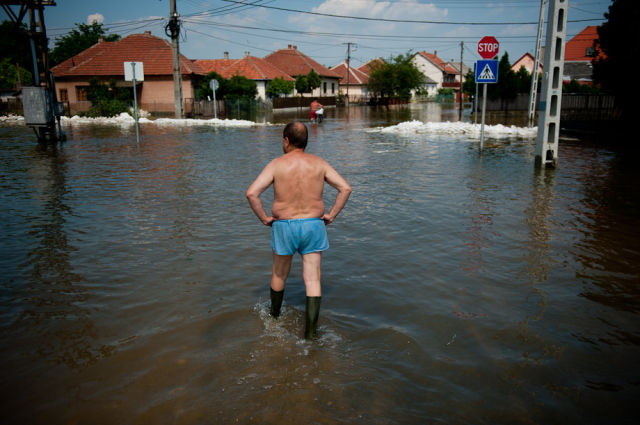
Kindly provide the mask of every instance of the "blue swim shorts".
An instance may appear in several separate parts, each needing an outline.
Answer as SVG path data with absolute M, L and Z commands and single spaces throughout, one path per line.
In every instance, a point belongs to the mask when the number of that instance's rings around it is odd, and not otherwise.
M 298 252 L 303 255 L 305 254 L 327 250 L 329 246 L 325 223 L 321 218 L 305 218 L 301 219 L 295 219 L 277 220 L 272 223 L 271 238 L 271 245 L 274 252 L 279 255 L 292 255 Z

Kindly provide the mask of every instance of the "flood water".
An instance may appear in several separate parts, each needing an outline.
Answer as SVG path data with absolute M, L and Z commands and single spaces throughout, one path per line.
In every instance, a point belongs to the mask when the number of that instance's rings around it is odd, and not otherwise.
M 64 127 L 69 140 L 58 146 L 38 146 L 31 130 L 21 125 L 0 127 L 0 266 L 0 413 L 4 424 L 476 424 L 635 423 L 640 395 L 640 198 L 638 161 L 622 152 L 577 139 L 561 140 L 557 170 L 535 169 L 535 138 L 489 138 L 480 157 L 478 140 L 466 134 L 379 131 L 405 121 L 456 121 L 457 111 L 442 111 L 436 104 L 378 109 L 327 110 L 323 124 L 311 124 L 308 151 L 326 158 L 351 184 L 354 192 L 344 211 L 328 229 L 331 248 L 323 254 L 323 296 L 317 342 L 303 340 L 305 297 L 299 256 L 295 259 L 286 288 L 283 315 L 278 321 L 268 317 L 271 256 L 268 231 L 251 212 L 243 193 L 268 161 L 281 153 L 282 124 L 307 112 L 274 114 L 265 123 L 247 127 L 141 125 L 141 145 L 137 146 L 133 126 L 91 125 Z M 328 187 L 324 197 L 330 206 L 336 193 Z M 261 197 L 270 206 L 271 189 Z

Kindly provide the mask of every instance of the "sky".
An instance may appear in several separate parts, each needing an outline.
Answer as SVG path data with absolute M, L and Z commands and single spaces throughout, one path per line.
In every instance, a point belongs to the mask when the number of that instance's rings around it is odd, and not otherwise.
M 409 52 L 436 52 L 441 59 L 459 61 L 462 53 L 464 63 L 470 66 L 481 58 L 477 51 L 478 43 L 483 36 L 494 36 L 500 44 L 500 58 L 507 51 L 511 64 L 528 52 L 534 55 L 541 0 L 511 0 L 493 1 L 471 0 L 331 0 L 300 1 L 279 0 L 175 0 L 182 25 L 180 52 L 189 59 L 220 59 L 229 51 L 229 58 L 241 58 L 247 53 L 262 58 L 271 52 L 291 45 L 325 66 L 334 66 L 346 60 L 349 45 L 352 65 L 359 66 L 374 58 L 388 58 Z M 170 13 L 170 0 L 56 0 L 56 6 L 45 7 L 44 17 L 51 48 L 55 46 L 55 40 L 75 28 L 78 23 L 101 22 L 108 31 L 122 36 L 149 31 L 154 35 L 168 39 L 164 29 Z M 611 0 L 569 0 L 567 31 L 567 41 L 586 27 L 602 24 Z M 6 12 L 0 10 L 2 20 L 7 19 Z

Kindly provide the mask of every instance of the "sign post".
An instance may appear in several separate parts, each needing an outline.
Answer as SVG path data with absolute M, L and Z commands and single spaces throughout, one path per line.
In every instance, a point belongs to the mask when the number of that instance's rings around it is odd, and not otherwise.
M 210 88 L 213 92 L 213 102 L 214 114 L 214 118 L 217 118 L 217 114 L 216 95 L 216 91 L 219 86 L 217 79 L 213 78 L 212 77 L 209 84 Z
M 485 112 L 486 110 L 487 84 L 497 83 L 498 79 L 498 61 L 494 59 L 497 55 L 499 50 L 499 42 L 492 36 L 485 36 L 478 42 L 478 53 L 485 59 L 477 61 L 475 68 L 475 74 L 476 84 L 483 83 L 482 115 L 481 124 L 480 153 L 482 153 L 484 140 Z
M 138 112 L 137 104 L 136 85 L 136 80 L 144 81 L 143 62 L 124 62 L 125 81 L 132 81 L 133 86 L 134 104 L 134 110 L 136 129 L 136 136 L 137 142 L 139 145 L 139 135 Z

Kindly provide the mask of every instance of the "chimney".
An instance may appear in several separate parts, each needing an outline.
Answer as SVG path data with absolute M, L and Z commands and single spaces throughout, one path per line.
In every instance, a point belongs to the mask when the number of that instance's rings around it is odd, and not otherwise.
M 292 47 L 292 46 L 290 43 L 288 46 L 288 49 L 291 49 Z
M 245 53 L 245 57 L 250 55 L 250 52 L 248 51 L 243 52 Z
M 226 51 L 224 53 L 224 59 L 227 60 L 229 59 L 229 53 L 230 52 Z
M 297 46 L 293 45 L 295 46 L 292 46 L 295 51 L 297 48 Z
M 146 35 L 151 35 L 151 31 L 149 30 L 145 30 L 144 33 Z
M 437 56 L 437 50 L 434 50 L 434 54 L 433 52 L 434 56 Z
M 99 37 L 98 39 L 98 43 L 100 43 L 104 42 L 104 38 L 103 37 Z

